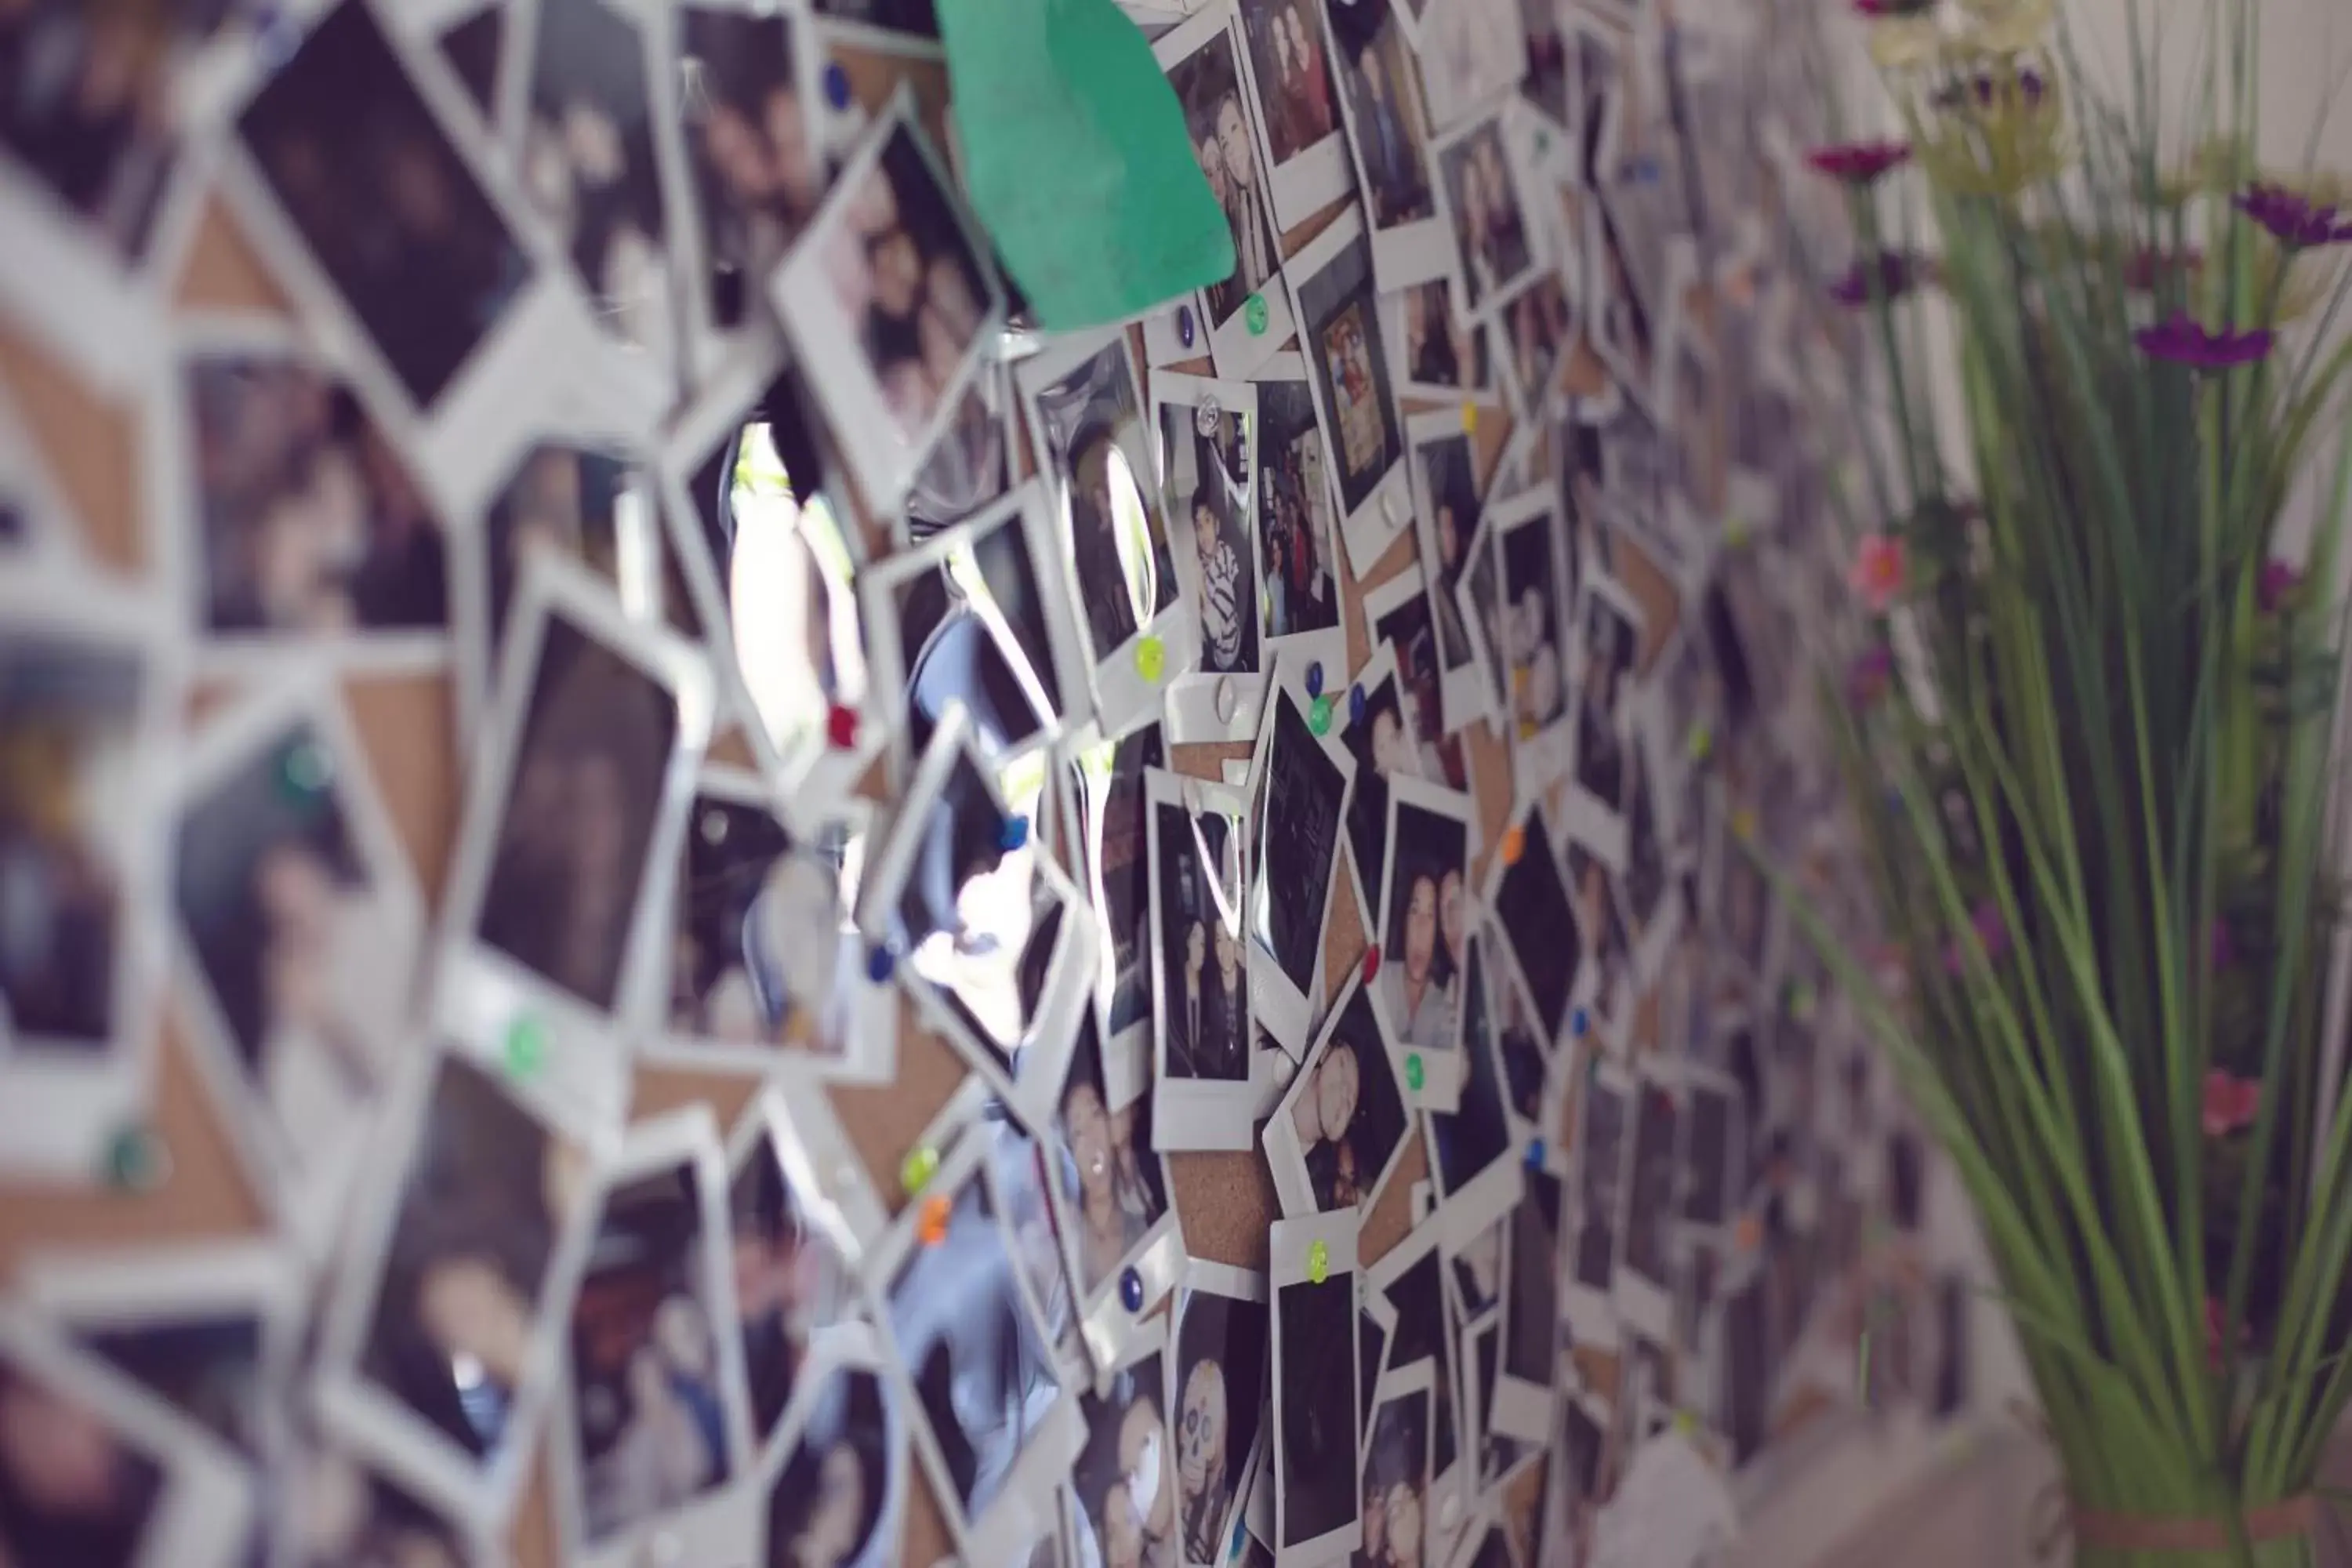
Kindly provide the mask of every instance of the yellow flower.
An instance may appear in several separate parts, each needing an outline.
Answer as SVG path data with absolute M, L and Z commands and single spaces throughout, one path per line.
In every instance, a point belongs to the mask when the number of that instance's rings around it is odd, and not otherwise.
M 1910 110 L 1915 122 L 1915 154 L 1931 179 L 1947 189 L 1967 195 L 2012 195 L 2058 174 L 2065 163 L 2068 142 L 2061 87 L 2039 51 L 1994 50 L 1955 38 L 1939 54 L 1940 69 L 1924 80 Z
M 1870 24 L 1866 43 L 1874 62 L 1883 70 L 1892 72 L 1913 70 L 1934 62 L 1942 49 L 1945 37 L 1935 16 L 1891 16 Z
M 1967 5 L 1975 24 L 1960 32 L 1960 41 L 1990 54 L 2016 55 L 2042 49 L 2055 16 L 2050 0 L 2020 0 L 2013 4 L 1993 4 L 1987 0 Z

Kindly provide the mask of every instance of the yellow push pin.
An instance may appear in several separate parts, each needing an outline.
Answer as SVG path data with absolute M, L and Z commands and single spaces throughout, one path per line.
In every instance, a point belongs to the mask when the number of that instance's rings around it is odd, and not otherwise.
M 1135 655 L 1136 668 L 1142 678 L 1149 683 L 1158 685 L 1163 673 L 1165 652 L 1161 639 L 1155 636 L 1145 636 L 1138 645 Z
M 1464 434 L 1475 437 L 1477 425 L 1477 410 L 1475 404 L 1465 401 L 1462 407 L 1462 423 Z
M 1685 751 L 1692 762 L 1703 762 L 1712 752 L 1712 729 L 1706 721 L 1701 720 L 1694 722 L 1685 739 Z
M 1310 1245 L 1307 1257 L 1307 1271 L 1309 1281 L 1318 1285 L 1326 1281 L 1328 1271 L 1329 1256 L 1328 1243 L 1318 1239 Z

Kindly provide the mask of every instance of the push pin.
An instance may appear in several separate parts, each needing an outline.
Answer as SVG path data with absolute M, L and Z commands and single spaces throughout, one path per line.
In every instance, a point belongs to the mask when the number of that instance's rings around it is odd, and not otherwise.
M 168 1153 L 160 1136 L 144 1124 L 135 1122 L 125 1125 L 109 1140 L 103 1156 L 103 1173 L 108 1185 L 119 1191 L 136 1193 L 151 1192 L 163 1184 L 169 1173 Z
M 1582 1038 L 1590 1029 L 1590 1020 L 1587 1009 L 1580 1005 L 1572 1010 L 1570 1016 L 1570 1030 L 1572 1037 Z
M 1306 689 L 1311 698 L 1323 696 L 1324 679 L 1324 669 L 1320 660 L 1310 661 L 1305 678 Z
M 515 1017 L 509 1025 L 505 1037 L 503 1053 L 508 1070 L 519 1079 L 534 1077 L 544 1066 L 548 1047 L 546 1031 L 543 1025 L 534 1015 L 523 1014 Z
M 1177 331 L 1181 343 L 1187 349 L 1192 347 L 1196 341 L 1197 331 L 1193 311 L 1189 304 L 1179 306 L 1176 320 Z
M 1269 309 L 1262 293 L 1253 292 L 1244 302 L 1244 320 L 1247 330 L 1252 336 L 1262 336 L 1268 329 Z
M 1138 672 L 1147 683 L 1158 684 L 1161 678 L 1164 666 L 1165 651 L 1161 639 L 1155 636 L 1146 636 L 1139 642 L 1134 658 Z
M 1685 740 L 1685 752 L 1692 762 L 1704 762 L 1712 751 L 1712 731 L 1705 720 L 1694 721 Z
M 1499 851 L 1504 864 L 1507 867 L 1517 865 L 1523 857 L 1525 849 L 1525 830 L 1522 825 L 1513 825 L 1506 830 L 1500 841 Z
M 1685 1437 L 1688 1437 L 1694 1435 L 1696 1429 L 1696 1417 L 1687 1410 L 1677 1410 L 1674 1418 L 1674 1428 L 1676 1434 Z
M 928 1144 L 912 1149 L 903 1159 L 900 1174 L 903 1189 L 908 1196 L 912 1197 L 919 1194 L 936 1175 L 940 1161 L 937 1150 Z
M 828 63 L 824 73 L 824 92 L 828 103 L 837 112 L 846 110 L 851 101 L 852 90 L 848 74 L 843 66 L 837 60 Z
M 1546 1141 L 1540 1137 L 1530 1138 L 1525 1154 L 1525 1163 L 1528 1169 L 1540 1171 L 1544 1168 L 1548 1154 Z
M 1030 832 L 1029 819 L 1025 815 L 1014 814 L 1005 819 L 999 833 L 999 849 L 1006 854 L 1017 853 L 1027 845 Z
M 854 708 L 836 703 L 829 708 L 826 719 L 826 732 L 829 742 L 835 750 L 849 750 L 856 743 L 859 727 L 859 715 Z
M 934 1195 L 923 1201 L 919 1218 L 919 1238 L 924 1247 L 932 1247 L 941 1245 L 947 1238 L 952 1207 L 945 1195 Z
M 1425 1071 L 1421 1055 L 1417 1052 L 1407 1055 L 1405 1075 L 1408 1088 L 1417 1094 L 1423 1089 L 1425 1079 Z
M 1330 728 L 1332 710 L 1331 699 L 1327 695 L 1318 695 L 1314 698 L 1310 705 L 1308 716 L 1308 726 L 1312 734 L 1318 737 L 1326 735 Z
M 1123 1271 L 1119 1283 L 1120 1300 L 1130 1313 L 1140 1313 L 1145 1303 L 1146 1296 L 1144 1281 L 1139 1270 L 1131 1266 Z
M 1727 520 L 1724 531 L 1724 542 L 1727 548 L 1735 550 L 1743 548 L 1749 541 L 1752 535 L 1751 526 L 1745 518 L 1736 516 Z
M 895 957 L 886 945 L 876 945 L 867 952 L 866 971 L 869 981 L 876 984 L 885 984 L 888 981 L 895 968 Z
M 1349 695 L 1349 719 L 1351 724 L 1360 724 L 1363 721 L 1368 700 L 1360 682 L 1351 685 Z
M 1477 426 L 1477 410 L 1475 404 L 1465 401 L 1462 406 L 1462 427 L 1465 435 L 1475 437 Z
M 1362 963 L 1362 979 L 1367 985 L 1373 981 L 1379 971 L 1381 963 L 1381 951 L 1378 944 L 1374 943 L 1367 948 Z
M 1735 1245 L 1741 1253 L 1754 1252 L 1759 1245 L 1761 1237 L 1761 1225 L 1757 1215 L 1751 1212 L 1740 1215 L 1735 1226 Z
M 1307 1273 L 1310 1282 L 1319 1285 L 1327 1280 L 1329 1265 L 1329 1252 L 1328 1242 L 1317 1240 L 1310 1244 L 1307 1256 Z
M 305 740 L 288 745 L 281 756 L 279 773 L 282 785 L 289 795 L 297 798 L 311 796 L 327 787 L 331 779 L 331 767 L 322 748 L 312 741 Z

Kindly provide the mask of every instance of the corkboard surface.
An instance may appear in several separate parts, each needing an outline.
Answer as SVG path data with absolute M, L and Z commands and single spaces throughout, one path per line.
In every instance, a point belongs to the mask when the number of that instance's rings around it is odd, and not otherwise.
M 177 1021 L 167 1008 L 161 1041 L 153 1121 L 169 1164 L 152 1191 L 0 1185 L 0 1282 L 33 1250 L 247 1237 L 262 1234 L 267 1223 L 195 1071 Z M 139 406 L 93 389 L 32 337 L 0 320 L 0 378 L 47 460 L 100 566 L 129 577 L 151 563 Z M 454 696 L 447 671 L 347 679 L 342 691 L 423 891 L 436 901 L 450 862 L 464 787 Z M 886 1201 L 896 1202 L 902 1157 L 965 1080 L 963 1061 L 940 1037 L 919 1029 L 906 1006 L 893 1084 L 827 1090 L 846 1135 Z M 1265 1159 L 1252 1152 L 1171 1155 L 1172 1198 L 1191 1255 L 1251 1269 L 1266 1268 L 1268 1226 L 1279 1212 Z M 286 300 L 225 208 L 215 200 L 199 218 L 171 297 L 181 309 L 286 315 Z M 743 1077 L 644 1069 L 635 1081 L 631 1112 L 639 1119 L 697 1101 L 709 1101 L 724 1127 L 738 1119 L 758 1086 Z M 859 100 L 878 108 L 905 79 L 929 119 L 937 121 L 945 96 L 944 68 L 922 58 L 837 48 Z M 1483 722 L 1465 733 L 1466 763 L 1479 807 L 1479 878 L 1505 827 L 1512 797 L 1507 748 L 1500 734 Z M 1368 1266 L 1395 1246 L 1411 1226 L 1411 1190 L 1428 1170 L 1419 1129 L 1364 1226 L 1359 1253 Z M 543 1468 L 537 1467 L 510 1542 L 519 1568 L 541 1568 L 557 1561 Z M 1350 669 L 1360 668 L 1370 652 L 1358 608 L 1364 592 L 1408 568 L 1414 555 L 1409 532 L 1359 583 L 1339 561 Z M 1644 663 L 1654 658 L 1672 627 L 1676 599 L 1668 577 L 1643 561 L 1620 569 L 1646 614 Z M 914 1469 L 901 1558 L 928 1564 L 949 1553 L 946 1531 L 919 1470 Z M 1353 898 L 1334 896 L 1324 952 L 1328 991 L 1361 962 L 1366 942 Z M 1171 764 L 1185 773 L 1214 780 L 1223 763 L 1250 754 L 1241 743 L 1173 747 Z M 1473 432 L 1484 468 L 1491 470 L 1511 432 L 1507 416 L 1484 410 Z M 1325 209 L 1284 237 L 1285 255 L 1297 254 L 1346 204 Z M 740 736 L 721 735 L 713 754 L 749 761 Z M 201 710 L 234 690 L 211 687 L 196 700 Z M 1434 405 L 1406 401 L 1408 416 Z M 1208 373 L 1205 360 L 1176 368 Z

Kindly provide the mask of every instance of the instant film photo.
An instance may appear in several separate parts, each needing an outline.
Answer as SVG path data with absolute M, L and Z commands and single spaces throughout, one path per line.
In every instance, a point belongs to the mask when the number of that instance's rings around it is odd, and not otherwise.
M 1151 376 L 1152 426 L 1158 437 L 1164 504 L 1176 537 L 1175 562 L 1180 586 L 1195 611 L 1201 633 L 1200 669 L 1170 682 L 1167 701 L 1170 739 L 1175 743 L 1250 739 L 1257 733 L 1270 655 L 1268 598 L 1258 541 L 1259 428 L 1255 385 L 1160 371 Z
M 1322 997 L 1325 941 L 1337 884 L 1355 760 L 1334 731 L 1337 692 L 1322 689 L 1341 660 L 1320 661 L 1307 646 L 1286 651 L 1269 680 L 1269 700 L 1251 768 L 1252 860 L 1257 870 L 1247 909 L 1249 976 L 1255 1022 L 1287 1053 L 1303 1053 L 1314 1008 Z
M 1274 1222 L 1269 1241 L 1274 1331 L 1272 1418 L 1277 1564 L 1327 1562 L 1360 1545 L 1362 1525 L 1358 1482 L 1360 1424 L 1356 1331 L 1357 1214 L 1342 1213 Z
M 1247 907 L 1255 879 L 1249 860 L 1248 801 L 1244 792 L 1165 772 L 1147 773 L 1153 958 L 1155 1123 L 1162 1147 L 1183 1150 L 1247 1148 L 1259 1092 L 1253 1085 L 1255 1033 L 1250 971 L 1245 960 Z

